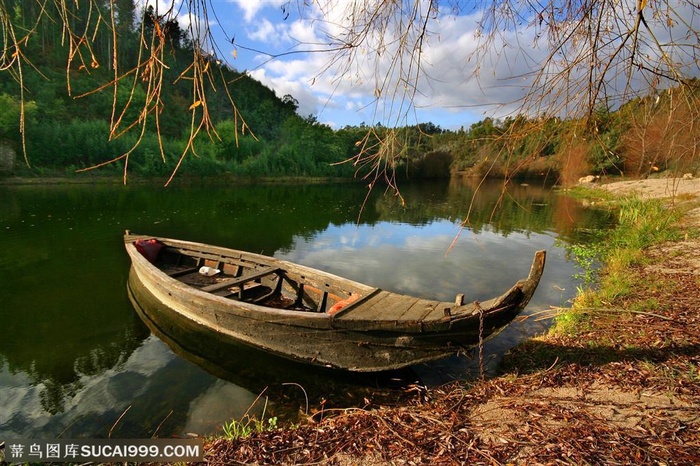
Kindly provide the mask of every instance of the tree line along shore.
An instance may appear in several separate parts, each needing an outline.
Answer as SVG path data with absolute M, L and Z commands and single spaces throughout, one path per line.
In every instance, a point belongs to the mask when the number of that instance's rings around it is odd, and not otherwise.
M 415 179 L 460 176 L 492 176 L 496 177 L 541 176 L 568 186 L 584 175 L 609 175 L 646 176 L 663 170 L 697 173 L 697 149 L 700 145 L 700 80 L 690 79 L 675 87 L 652 90 L 646 97 L 633 99 L 614 109 L 601 106 L 582 120 L 521 114 L 501 119 L 490 118 L 458 128 L 443 128 L 430 122 L 395 127 L 379 120 L 335 129 L 318 121 L 314 115 L 298 115 L 298 101 L 291 95 L 279 97 L 269 88 L 242 72 L 211 57 L 202 66 L 220 81 L 202 84 L 200 98 L 194 102 L 189 74 L 194 44 L 176 21 L 160 18 L 149 8 L 140 13 L 131 1 L 119 1 L 116 28 L 120 38 L 119 54 L 112 55 L 110 30 L 91 24 L 99 18 L 82 9 L 74 12 L 72 27 L 93 31 L 88 59 L 65 61 L 71 50 L 62 24 L 46 22 L 22 44 L 22 55 L 32 60 L 19 77 L 11 72 L 0 73 L 0 170 L 3 176 L 66 176 L 96 167 L 100 174 L 170 177 L 175 170 L 184 175 L 203 176 L 277 177 L 288 176 L 353 178 L 381 174 Z M 158 99 L 153 101 L 151 76 L 127 81 L 112 89 L 114 59 L 121 70 L 137 70 L 141 34 L 148 38 L 155 29 L 163 38 L 163 74 Z M 16 28 L 30 28 L 45 12 L 32 2 L 18 2 L 14 16 L 8 18 Z

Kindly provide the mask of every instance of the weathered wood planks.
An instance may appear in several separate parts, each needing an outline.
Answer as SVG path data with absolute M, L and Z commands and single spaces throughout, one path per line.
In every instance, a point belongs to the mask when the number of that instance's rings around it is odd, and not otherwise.
M 234 278 L 201 288 L 202 291 L 208 292 L 212 292 L 231 287 L 239 286 L 247 282 L 261 278 L 279 271 L 279 269 L 275 267 L 265 267 L 267 268 L 260 269 L 255 272 L 246 274 L 240 277 Z
M 466 347 L 472 346 L 510 323 L 529 301 L 539 282 L 544 266 L 545 252 L 536 253 L 529 275 L 502 294 L 477 306 L 473 303 L 464 304 L 461 296 L 451 302 L 443 302 L 389 292 L 301 265 L 261 255 L 172 239 L 138 236 L 126 233 L 124 243 L 133 263 L 128 283 L 135 305 L 144 304 L 142 310 L 153 318 L 161 319 L 162 328 L 175 324 L 203 333 L 196 340 L 205 340 L 210 336 L 251 345 L 275 354 L 313 364 L 360 371 L 373 371 L 394 369 L 446 356 Z M 166 254 L 154 263 L 140 253 L 133 243 L 141 239 L 160 241 Z M 201 265 L 213 265 L 223 270 L 223 275 L 199 280 L 195 268 Z

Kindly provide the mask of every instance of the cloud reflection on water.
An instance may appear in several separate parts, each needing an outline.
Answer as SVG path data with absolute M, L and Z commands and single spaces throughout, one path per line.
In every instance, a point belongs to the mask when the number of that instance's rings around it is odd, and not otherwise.
M 506 235 L 500 234 L 487 227 L 476 233 L 464 229 L 456 240 L 460 225 L 447 220 L 429 222 L 420 226 L 395 222 L 381 222 L 371 225 L 346 224 L 333 226 L 313 237 L 296 236 L 290 249 L 277 252 L 276 257 L 300 263 L 388 290 L 427 298 L 452 301 L 458 293 L 464 293 L 467 300 L 484 300 L 502 293 L 518 280 L 527 276 L 535 250 L 545 249 L 548 254 L 546 268 L 539 286 L 524 315 L 566 304 L 575 294 L 575 265 L 565 257 L 565 251 L 556 243 L 556 233 L 510 232 Z M 526 338 L 546 331 L 551 322 L 529 319 L 512 324 L 486 345 L 487 367 L 494 367 L 502 354 Z M 446 360 L 425 364 L 415 368 L 427 384 L 440 384 L 452 378 L 463 377 L 476 369 L 475 361 L 464 356 L 456 356 Z
M 420 226 L 398 223 L 382 222 L 372 225 L 348 224 L 333 226 L 311 238 L 296 235 L 292 248 L 276 253 L 279 258 L 301 263 L 391 291 L 434 299 L 452 300 L 457 293 L 465 293 L 469 299 L 486 299 L 500 293 L 527 274 L 535 251 L 543 248 L 550 253 L 541 288 L 551 288 L 555 283 L 560 288 L 567 288 L 574 270 L 573 265 L 564 259 L 553 234 L 533 233 L 510 233 L 507 238 L 487 229 L 475 234 L 467 230 L 462 232 L 451 251 L 450 246 L 459 232 L 459 226 L 446 220 L 433 222 Z
M 41 384 L 22 384 L 19 379 L 30 377 L 15 373 L 8 377 L 6 366 L 0 367 L 0 381 L 3 385 L 3 401 L 0 405 L 0 433 L 3 438 L 73 438 L 82 436 L 86 425 L 102 424 L 102 430 L 92 430 L 92 435 L 106 437 L 114 425 L 114 437 L 146 438 L 153 434 L 153 430 L 165 418 L 157 404 L 167 403 L 161 381 L 175 379 L 178 373 L 186 377 L 179 377 L 184 382 L 192 364 L 179 358 L 157 337 L 151 335 L 123 364 L 96 375 L 81 377 L 75 395 L 66 399 L 63 411 L 52 415 L 42 408 L 41 399 L 45 387 Z M 200 389 L 188 387 L 192 392 L 201 392 L 191 400 L 188 405 L 172 405 L 167 408 L 176 411 L 173 422 L 184 426 L 182 431 L 213 432 L 225 421 L 240 417 L 252 404 L 256 395 L 231 383 L 219 380 L 208 374 L 200 374 L 196 381 L 189 381 Z M 120 422 L 116 420 L 129 408 Z M 233 403 L 229 402 L 231 396 L 235 395 Z

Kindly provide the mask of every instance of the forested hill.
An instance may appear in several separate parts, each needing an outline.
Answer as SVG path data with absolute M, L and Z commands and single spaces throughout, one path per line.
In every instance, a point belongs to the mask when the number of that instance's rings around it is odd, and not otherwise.
M 203 65 L 208 68 L 202 87 L 206 96 L 195 97 L 192 78 L 192 43 L 176 21 L 160 22 L 150 9 L 143 18 L 135 18 L 136 10 L 131 0 L 117 0 L 118 70 L 125 77 L 119 81 L 114 107 L 112 32 L 107 22 L 109 17 L 108 2 L 104 2 L 105 12 L 83 9 L 69 12 L 72 24 L 69 32 L 59 22 L 48 20 L 65 13 L 55 10 L 61 2 L 49 2 L 44 6 L 51 11 L 41 16 L 41 3 L 11 0 L 14 5 L 12 22 L 17 33 L 35 29 L 20 49 L 24 58 L 19 76 L 18 67 L 0 72 L 0 139 L 15 149 L 21 160 L 20 103 L 24 98 L 26 151 L 31 170 L 19 161 L 15 165 L 15 172 L 51 173 L 68 172 L 97 165 L 116 158 L 136 147 L 129 155 L 129 172 L 144 175 L 169 175 L 187 147 L 195 115 L 195 129 L 201 120 L 204 99 L 211 128 L 203 127 L 180 167 L 181 173 L 213 175 L 229 172 L 244 175 L 297 175 L 352 176 L 352 166 L 332 165 L 347 158 L 348 142 L 338 133 L 308 117 L 297 116 L 297 101 L 291 96 L 277 97 L 273 91 L 255 80 L 213 59 Z M 163 80 L 151 80 L 148 65 L 130 73 L 144 57 L 139 32 L 143 23 L 146 38 L 151 37 L 154 27 L 165 36 Z M 122 173 L 123 161 L 100 168 L 100 172 Z M 114 134 L 121 134 L 110 140 L 110 121 L 121 121 Z M 71 31 L 87 31 L 89 39 L 71 37 Z M 162 85 L 157 103 L 153 99 L 154 85 Z M 141 126 L 144 108 L 149 110 L 143 134 Z M 162 160 L 158 134 L 167 161 Z M 21 95 L 20 77 L 25 90 Z
M 132 0 L 114 0 L 115 22 L 112 26 L 108 0 L 45 2 L 6 0 L 3 11 L 12 12 L 11 17 L 1 17 L 7 43 L 0 73 L 0 163 L 8 147 L 18 156 L 11 170 L 1 163 L 0 172 L 27 175 L 69 174 L 98 165 L 97 174 L 122 174 L 128 153 L 128 173 L 145 176 L 169 176 L 177 166 L 180 175 L 213 176 L 227 174 L 255 177 L 277 175 L 351 177 L 370 172 L 434 178 L 460 174 L 471 176 L 544 176 L 567 184 L 584 175 L 616 173 L 643 175 L 667 169 L 697 172 L 700 141 L 700 83 L 695 79 L 671 89 L 659 89 L 644 98 L 637 98 L 612 111 L 602 106 L 585 120 L 519 116 L 498 120 L 488 118 L 460 130 L 445 130 L 429 122 L 393 130 L 379 124 L 354 126 L 336 130 L 320 123 L 312 116 L 299 116 L 294 96 L 279 97 L 264 85 L 208 56 L 193 65 L 193 43 L 176 21 L 157 18 L 151 8 L 141 17 Z M 355 159 L 361 151 L 364 157 L 358 164 L 340 162 Z M 25 138 L 21 131 L 23 101 Z M 119 46 L 113 54 L 115 34 Z M 115 62 L 119 79 L 115 88 Z M 28 164 L 22 162 L 22 153 L 26 153 Z

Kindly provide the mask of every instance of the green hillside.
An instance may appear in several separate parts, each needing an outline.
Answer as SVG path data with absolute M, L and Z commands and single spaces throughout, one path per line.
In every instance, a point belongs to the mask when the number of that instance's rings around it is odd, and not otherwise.
M 603 107 L 583 120 L 519 116 L 497 121 L 489 118 L 458 130 L 446 130 L 429 122 L 402 128 L 386 128 L 382 124 L 350 126 L 335 131 L 312 116 L 298 116 L 296 99 L 289 95 L 279 98 L 271 89 L 209 56 L 193 59 L 193 43 L 176 21 L 157 18 L 151 8 L 140 18 L 131 0 L 114 0 L 116 22 L 112 25 L 108 1 L 89 2 L 89 9 L 82 2 L 33 2 L 5 0 L 2 20 L 6 38 L 4 61 L 0 73 L 0 148 L 11 148 L 19 160 L 3 172 L 22 176 L 67 175 L 98 166 L 95 173 L 112 175 L 125 173 L 146 176 L 168 177 L 177 168 L 180 175 L 383 177 L 392 183 L 395 175 L 412 178 L 445 178 L 451 176 L 543 176 L 562 183 L 575 182 L 580 176 L 610 174 L 644 175 L 669 169 L 680 172 L 697 171 L 700 142 L 700 84 L 696 79 L 673 89 L 660 89 L 643 99 L 636 99 L 613 111 Z M 115 55 L 113 44 L 115 34 L 119 46 Z
M 24 102 L 25 141 L 28 166 L 14 165 L 17 174 L 69 173 L 102 164 L 130 152 L 128 172 L 148 176 L 169 175 L 185 153 L 179 173 L 201 175 L 235 174 L 255 176 L 268 175 L 352 176 L 352 167 L 332 166 L 345 158 L 341 136 L 312 118 L 302 118 L 296 112 L 298 102 L 291 96 L 277 97 L 272 90 L 251 78 L 212 59 L 200 65 L 206 70 L 197 94 L 193 93 L 192 43 L 175 21 L 161 22 L 150 9 L 143 18 L 131 22 L 135 12 L 131 0 L 117 2 L 119 16 L 135 26 L 115 25 L 120 37 L 117 67 L 122 78 L 113 91 L 114 73 L 110 28 L 103 25 L 110 13 L 73 9 L 71 31 L 88 31 L 91 40 L 73 37 L 60 24 L 46 19 L 59 16 L 60 10 L 41 17 L 37 2 L 13 1 L 15 31 L 35 30 L 20 47 L 24 61 L 0 72 L 0 139 L 22 154 L 22 141 L 20 127 L 21 102 Z M 143 66 L 130 73 L 145 57 L 139 54 L 139 32 L 142 26 L 146 37 L 152 37 L 154 28 L 164 36 L 162 76 L 155 80 L 146 73 L 159 71 L 155 67 Z M 122 173 L 124 159 L 100 168 L 101 173 Z M 56 11 L 58 1 L 45 6 Z M 154 99 L 155 86 L 160 86 L 160 94 Z M 190 141 L 193 127 L 197 136 Z M 119 122 L 118 126 L 110 128 L 110 123 Z

